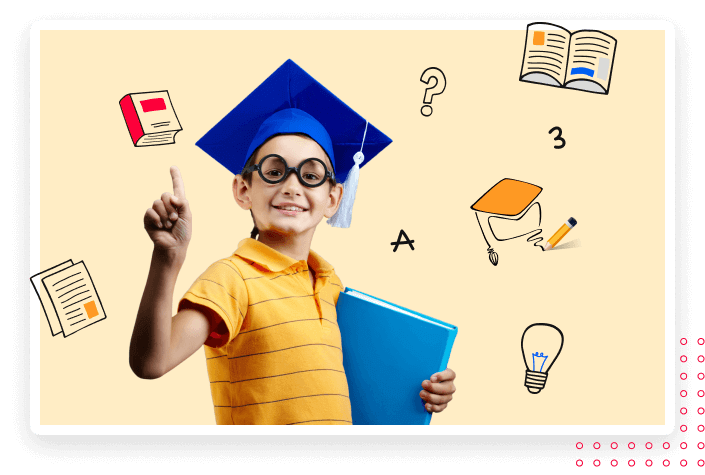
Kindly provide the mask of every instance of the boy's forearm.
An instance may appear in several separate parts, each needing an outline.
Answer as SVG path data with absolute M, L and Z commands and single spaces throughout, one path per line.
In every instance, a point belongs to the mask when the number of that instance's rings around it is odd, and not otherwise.
M 141 378 L 152 379 L 160 377 L 164 374 L 171 342 L 172 310 L 173 293 L 178 274 L 185 259 L 185 255 L 165 253 L 154 249 L 152 256 L 150 268 L 145 288 L 139 308 L 130 345 L 130 365 L 134 373 Z

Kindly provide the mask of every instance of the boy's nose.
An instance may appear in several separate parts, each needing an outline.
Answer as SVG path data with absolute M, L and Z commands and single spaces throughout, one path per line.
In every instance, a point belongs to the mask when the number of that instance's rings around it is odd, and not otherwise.
M 282 185 L 282 192 L 286 194 L 293 194 L 300 195 L 302 191 L 302 186 L 295 172 L 292 171 L 289 175 L 284 181 Z

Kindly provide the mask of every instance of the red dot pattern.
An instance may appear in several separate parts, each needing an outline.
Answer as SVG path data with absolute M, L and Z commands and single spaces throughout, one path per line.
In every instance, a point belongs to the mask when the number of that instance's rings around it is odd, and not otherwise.
M 689 407 L 688 393 L 687 389 L 680 389 L 679 394 L 683 400 L 676 416 L 677 425 L 679 429 L 670 435 L 671 441 L 663 441 L 661 445 L 664 451 L 675 450 L 688 450 L 688 443 L 684 441 L 673 441 L 674 438 L 691 437 L 700 437 L 705 430 L 705 407 Z M 697 396 L 701 398 L 705 397 L 705 390 L 701 389 L 704 384 L 697 382 L 705 380 L 705 371 L 703 366 L 698 365 L 697 381 L 691 383 L 687 382 L 688 378 L 688 369 L 685 365 L 688 361 L 687 349 L 688 341 L 685 337 L 679 340 L 684 354 L 680 355 L 681 371 L 678 375 L 682 385 L 692 385 L 701 386 L 697 390 Z M 670 467 L 671 461 L 666 454 L 657 449 L 652 455 L 657 457 L 656 461 L 650 458 L 642 458 L 644 465 L 650 467 L 659 462 L 665 467 Z M 674 463 L 675 468 L 688 466 L 688 459 L 678 457 Z M 629 458 L 625 463 L 630 467 L 635 467 L 639 459 Z M 615 451 L 619 450 L 619 442 L 610 440 L 609 447 Z M 699 458 L 690 462 L 696 463 L 698 467 L 705 467 L 705 459 Z M 648 441 L 643 444 L 646 451 L 654 448 L 654 442 Z M 612 458 L 609 463 L 613 467 L 617 467 L 620 462 L 620 458 Z M 637 444 L 630 440 L 625 446 L 630 450 L 634 450 Z M 593 450 L 598 450 L 602 447 L 600 441 L 594 441 L 592 445 Z M 697 423 L 697 432 L 688 433 L 688 422 L 694 427 Z M 598 457 L 592 460 L 593 467 L 599 467 L 602 463 Z M 701 441 L 697 443 L 697 450 L 705 450 L 705 442 Z M 697 363 L 705 363 L 705 355 L 699 354 L 697 358 Z M 697 338 L 697 345 L 705 345 L 705 338 Z M 584 464 L 582 459 L 576 459 L 576 465 L 581 468 Z M 583 442 L 577 442 L 576 447 L 579 451 L 584 447 Z M 688 452 L 678 452 L 681 457 L 688 456 Z M 704 453 L 692 453 L 703 457 Z M 693 414 L 686 418 L 689 413 Z

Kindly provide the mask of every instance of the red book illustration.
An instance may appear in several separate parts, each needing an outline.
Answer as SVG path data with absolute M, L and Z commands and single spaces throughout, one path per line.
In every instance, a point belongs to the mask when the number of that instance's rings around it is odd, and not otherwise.
M 161 91 L 127 94 L 120 101 L 120 106 L 133 143 L 137 147 L 162 145 L 175 143 L 175 134 L 182 130 L 169 97 L 168 90 Z

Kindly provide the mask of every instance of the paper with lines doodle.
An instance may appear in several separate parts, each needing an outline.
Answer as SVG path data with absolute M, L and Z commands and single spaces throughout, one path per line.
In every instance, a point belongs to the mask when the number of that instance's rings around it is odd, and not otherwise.
M 64 338 L 90 325 L 106 318 L 103 307 L 88 271 L 83 261 L 82 261 L 42 278 L 42 286 L 51 303 L 51 307 L 45 309 L 47 314 L 51 314 L 54 321 L 58 320 Z

